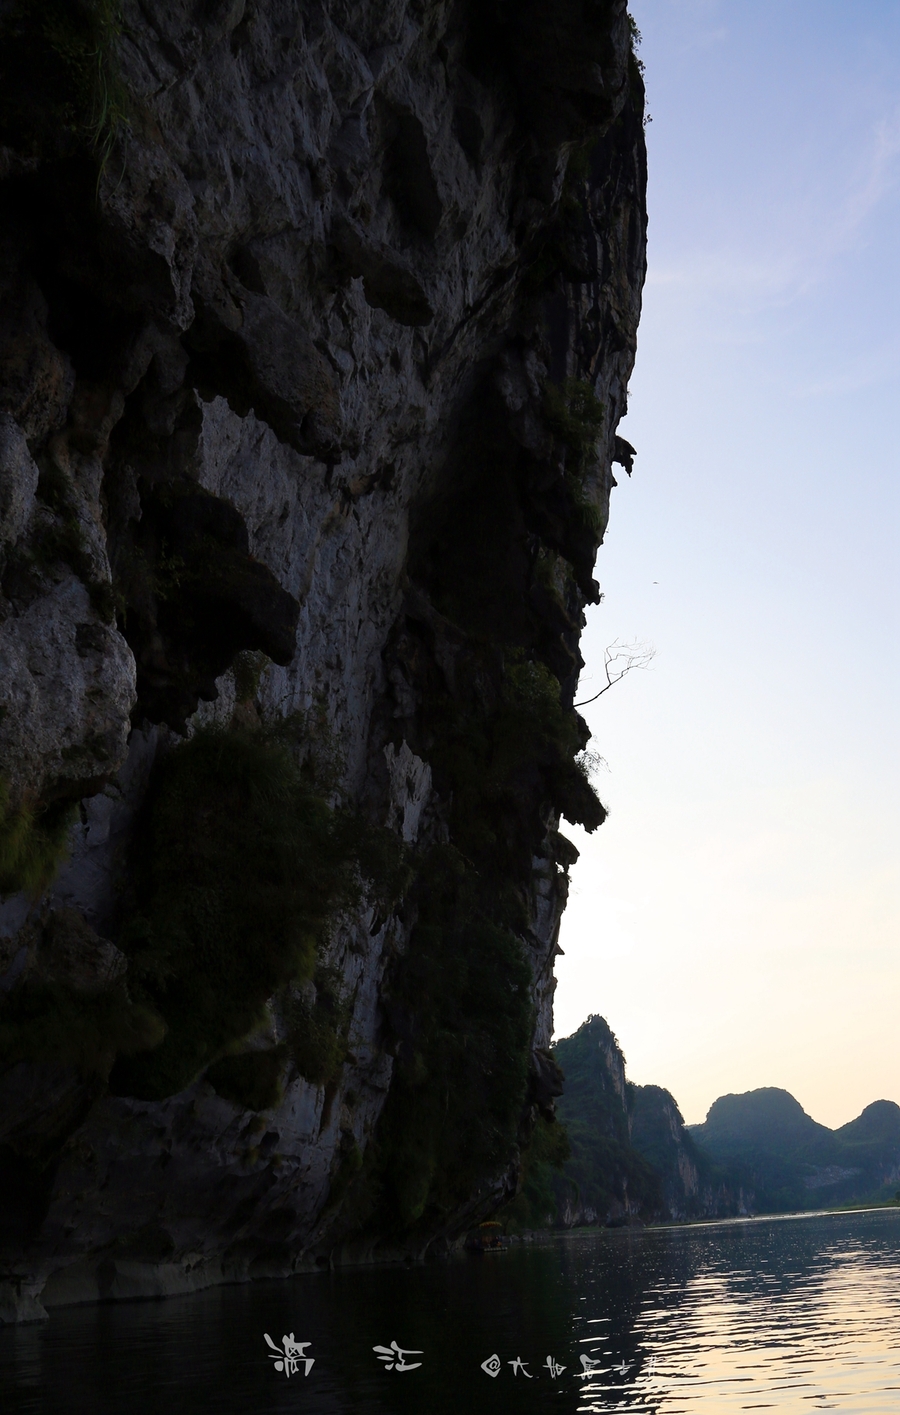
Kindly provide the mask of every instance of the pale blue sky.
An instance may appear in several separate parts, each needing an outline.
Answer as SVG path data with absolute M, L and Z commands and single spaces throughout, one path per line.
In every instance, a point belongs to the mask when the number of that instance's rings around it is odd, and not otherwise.
M 841 1125 L 876 1097 L 900 1100 L 900 764 L 897 701 L 900 361 L 900 0 L 633 0 L 648 88 L 650 265 L 626 435 L 639 450 L 632 482 L 622 475 L 596 569 L 607 600 L 589 614 L 581 697 L 598 685 L 604 645 L 617 638 L 652 641 L 657 659 L 584 711 L 610 770 L 597 779 L 611 818 L 593 838 L 571 831 L 582 851 L 562 932 L 556 1035 L 571 1033 L 590 1011 L 604 1014 L 623 1045 L 631 1079 L 668 1086 L 689 1121 L 699 1121 L 718 1094 L 766 1085 L 786 1086 L 821 1123 Z

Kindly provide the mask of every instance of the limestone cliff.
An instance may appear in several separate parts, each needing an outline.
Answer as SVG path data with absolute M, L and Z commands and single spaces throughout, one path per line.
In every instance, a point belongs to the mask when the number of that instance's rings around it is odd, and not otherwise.
M 605 816 L 577 759 L 589 733 L 572 708 L 584 605 L 598 598 L 592 574 L 618 460 L 630 470 L 632 450 L 616 435 L 634 355 L 645 252 L 643 89 L 624 0 L 267 0 L 4 1 L 0 9 L 0 858 L 0 1317 L 38 1316 L 54 1302 L 167 1291 L 448 1242 L 516 1190 L 521 1149 L 560 1086 L 549 1048 L 556 940 L 573 850 L 557 832 L 561 814 L 594 829 Z
M 602 1017 L 590 1016 L 574 1035 L 557 1041 L 552 1052 L 563 1073 L 563 1091 L 557 1105 L 568 1139 L 568 1158 L 562 1145 L 555 1145 L 558 1168 L 554 1174 L 549 1158 L 528 1169 L 521 1210 L 531 1201 L 526 1216 L 532 1224 L 571 1227 L 577 1225 L 667 1222 L 745 1214 L 752 1210 L 755 1197 L 748 1176 L 718 1164 L 692 1137 L 670 1092 L 658 1086 L 638 1086 L 626 1079 L 625 1058 L 614 1034 Z
M 629 1108 L 632 1144 L 660 1176 L 662 1196 L 662 1216 L 675 1221 L 745 1215 L 755 1211 L 756 1195 L 749 1177 L 724 1168 L 696 1143 L 672 1094 L 663 1088 L 651 1085 L 639 1086 L 629 1083 Z
M 571 1155 L 554 1187 L 558 1208 L 552 1219 L 564 1227 L 644 1221 L 663 1216 L 663 1201 L 660 1176 L 632 1142 L 629 1092 L 623 1052 L 604 1018 L 591 1015 L 574 1035 L 556 1042 L 553 1053 L 564 1074 L 564 1089 L 557 1106 L 568 1136 Z

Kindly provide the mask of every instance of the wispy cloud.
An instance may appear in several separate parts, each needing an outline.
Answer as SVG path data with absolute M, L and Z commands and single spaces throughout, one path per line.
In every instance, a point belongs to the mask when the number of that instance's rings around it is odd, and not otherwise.
M 647 283 L 649 287 L 668 287 L 736 297 L 753 308 L 785 307 L 828 279 L 837 261 L 862 246 L 868 239 L 875 215 L 900 184 L 900 105 L 891 113 L 881 118 L 871 129 L 864 149 L 843 184 L 843 195 L 829 202 L 834 183 L 826 182 L 823 195 L 809 193 L 773 212 L 759 204 L 746 223 L 754 247 L 732 244 L 694 250 L 673 263 L 654 261 L 652 249 Z M 759 219 L 764 208 L 769 219 Z
M 869 145 L 858 166 L 856 177 L 840 205 L 820 229 L 814 250 L 817 258 L 801 284 L 801 290 L 820 279 L 835 258 L 857 247 L 863 238 L 872 217 L 886 197 L 896 188 L 900 174 L 900 105 L 892 114 L 881 119 L 875 126 L 870 138 Z

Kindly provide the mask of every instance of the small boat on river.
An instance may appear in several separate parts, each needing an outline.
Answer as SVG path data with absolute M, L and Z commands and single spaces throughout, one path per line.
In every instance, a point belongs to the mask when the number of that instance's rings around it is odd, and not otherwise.
M 469 1232 L 465 1242 L 465 1247 L 468 1252 L 480 1253 L 501 1252 L 506 1250 L 508 1245 L 503 1233 L 502 1225 L 495 1221 L 488 1221 L 481 1224 L 475 1229 Z

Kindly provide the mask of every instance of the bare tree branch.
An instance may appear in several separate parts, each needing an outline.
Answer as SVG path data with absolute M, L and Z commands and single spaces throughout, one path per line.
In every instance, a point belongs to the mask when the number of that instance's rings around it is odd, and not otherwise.
M 624 643 L 617 640 L 605 649 L 604 664 L 606 683 L 596 694 L 573 705 L 577 708 L 588 705 L 593 702 L 617 683 L 633 669 L 638 668 L 644 669 L 648 668 L 656 653 L 655 647 L 636 640 L 630 643 Z

